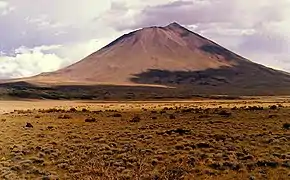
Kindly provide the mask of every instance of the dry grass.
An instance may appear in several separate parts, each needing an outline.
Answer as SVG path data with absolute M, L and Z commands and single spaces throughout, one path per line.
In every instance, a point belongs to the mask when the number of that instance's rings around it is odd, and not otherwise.
M 40 110 L 16 111 L 0 116 L 1 133 L 0 140 L 0 179 L 102 179 L 132 179 L 136 180 L 143 179 L 215 179 L 290 179 L 290 132 L 288 128 L 290 113 L 290 108 L 281 105 L 255 102 L 255 107 L 243 107 L 246 103 L 237 102 L 230 105 L 222 103 L 215 103 L 215 107 L 211 105 L 206 107 L 206 103 L 201 106 L 191 103 L 153 103 L 149 104 L 127 103 L 98 105 L 98 109 L 94 109 L 94 105 L 86 107 L 85 105 L 74 107 L 44 109 Z M 32 127 L 26 127 L 27 123 L 31 123 Z

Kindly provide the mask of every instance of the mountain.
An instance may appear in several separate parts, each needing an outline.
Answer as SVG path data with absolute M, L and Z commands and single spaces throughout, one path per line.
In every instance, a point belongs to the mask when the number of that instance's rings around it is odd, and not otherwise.
M 211 93 L 225 94 L 235 92 L 245 92 L 248 94 L 255 91 L 257 94 L 265 92 L 274 94 L 279 92 L 288 93 L 290 89 L 290 77 L 288 73 L 272 69 L 250 61 L 234 53 L 212 41 L 201 36 L 187 29 L 176 23 L 172 23 L 164 27 L 150 27 L 141 29 L 124 35 L 109 44 L 98 51 L 92 54 L 80 61 L 70 66 L 52 73 L 46 73 L 24 80 L 30 82 L 39 82 L 55 84 L 105 84 L 116 85 L 153 86 L 151 85 L 185 88 L 200 93 L 206 92 Z

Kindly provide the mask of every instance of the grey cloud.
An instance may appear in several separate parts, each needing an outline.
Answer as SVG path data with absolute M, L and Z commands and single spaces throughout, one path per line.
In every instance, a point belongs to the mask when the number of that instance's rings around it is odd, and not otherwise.
M 282 35 L 269 32 L 268 33 L 262 32 L 258 32 L 256 33 L 248 36 L 244 36 L 242 37 L 242 41 L 239 47 L 240 50 L 245 52 L 246 53 L 248 52 L 265 53 L 265 52 L 270 53 L 276 54 L 286 52 L 289 50 L 289 46 L 290 42 L 289 39 L 285 39 Z
M 0 70 L 0 78 L 10 78 L 30 76 L 43 72 L 52 71 L 71 64 L 91 53 L 99 46 L 89 40 L 110 36 L 111 31 L 106 27 L 101 28 L 103 24 L 92 24 L 91 20 L 98 13 L 97 9 L 103 9 L 102 2 L 96 2 L 95 0 L 79 1 L 61 0 L 63 1 L 53 0 L 49 1 L 43 0 L 36 1 L 32 0 L 11 0 L 7 5 L 6 9 L 12 9 L 2 14 L 0 9 Z M 58 45 L 66 46 L 59 48 L 50 50 L 40 49 L 43 45 L 47 46 Z M 27 50 L 26 52 L 18 52 L 19 46 Z
M 1 27 L 0 32 L 0 50 L 4 52 L 11 53 L 18 47 L 23 46 L 32 48 L 38 46 L 44 45 L 67 44 L 79 42 L 101 37 L 108 32 L 106 26 L 101 30 L 102 24 L 92 24 L 91 21 L 93 17 L 97 14 L 94 8 L 98 8 L 95 1 L 89 0 L 85 2 L 81 1 L 73 2 L 66 0 L 59 1 L 55 0 L 48 1 L 44 0 L 35 1 L 33 0 L 24 0 L 20 1 L 16 0 L 11 0 L 8 5 L 16 9 L 3 16 L 0 15 L 0 23 Z M 32 8 L 31 4 L 35 4 Z
M 178 0 L 174 1 L 166 0 L 138 0 L 134 1 L 128 0 L 116 0 L 104 1 L 88 0 L 84 1 L 58 0 L 20 0 L 9 0 L 5 8 L 10 8 L 11 10 L 0 17 L 0 52 L 6 53 L 6 58 L 0 62 L 0 66 L 5 69 L 0 74 L 1 77 L 21 76 L 23 74 L 27 75 L 33 71 L 32 67 L 20 66 L 15 64 L 26 64 L 31 61 L 24 60 L 23 56 L 16 57 L 15 49 L 24 46 L 31 49 L 38 46 L 47 45 L 64 45 L 64 47 L 57 50 L 49 51 L 42 51 L 44 60 L 38 67 L 46 66 L 44 62 L 49 61 L 48 57 L 55 59 L 55 67 L 60 67 L 58 64 L 60 60 L 66 64 L 74 62 L 79 58 L 93 51 L 96 43 L 91 43 L 90 47 L 86 51 L 87 43 L 94 39 L 99 40 L 128 32 L 132 30 L 155 25 L 158 26 L 163 26 L 175 21 L 208 38 L 244 56 L 261 63 L 272 65 L 272 63 L 277 64 L 286 69 L 290 69 L 289 60 L 290 58 L 288 54 L 290 45 L 290 36 L 287 37 L 290 22 L 288 15 L 290 4 L 289 0 L 280 0 L 275 2 L 272 0 L 257 0 L 253 1 L 237 0 Z M 36 57 L 32 64 L 39 61 Z M 35 57 L 33 53 L 29 53 L 30 57 Z M 96 13 L 98 8 L 101 13 Z M 22 69 L 20 74 L 18 69 Z M 44 56 L 47 54 L 51 56 Z
M 245 1 L 243 5 L 240 0 L 234 0 L 230 1 L 224 0 L 218 0 L 214 1 L 206 0 L 195 0 L 191 1 L 175 1 L 171 3 L 163 5 L 153 6 L 149 6 L 144 9 L 134 18 L 135 24 L 127 24 L 127 26 L 123 24 L 121 26 L 115 25 L 115 29 L 135 29 L 137 28 L 155 25 L 164 25 L 174 21 L 178 21 L 180 23 L 184 25 L 198 24 L 219 23 L 226 23 L 233 24 L 233 26 L 243 28 L 250 27 L 257 23 L 266 19 L 269 21 L 275 21 L 280 20 L 283 16 L 283 11 L 281 11 L 280 7 L 282 3 L 277 3 L 273 6 L 265 5 L 259 5 L 259 3 L 251 3 Z M 251 6 L 255 6 L 255 10 L 251 10 Z
M 62 44 L 76 42 L 85 40 L 90 39 L 93 35 L 89 33 L 82 33 L 83 30 L 81 28 L 70 26 L 58 28 L 51 27 L 47 27 L 44 29 L 40 29 L 37 24 L 33 24 L 29 23 L 15 13 L 8 15 L 8 17 L 0 17 L 0 22 L 1 26 L 0 33 L 0 40 L 1 38 L 0 45 L 1 51 L 8 52 L 13 52 L 13 50 L 21 46 L 29 47 L 32 48 L 37 46 L 46 45 Z M 64 32 L 60 34 L 59 32 Z

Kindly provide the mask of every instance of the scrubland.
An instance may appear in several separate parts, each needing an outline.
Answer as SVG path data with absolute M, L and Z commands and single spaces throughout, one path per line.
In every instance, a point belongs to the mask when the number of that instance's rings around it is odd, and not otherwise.
M 290 179 L 290 109 L 287 103 L 273 102 L 219 101 L 221 102 L 208 102 L 124 103 L 98 103 L 69 104 L 56 107 L 41 106 L 42 108 L 22 108 L 0 114 L 0 179 L 16 180 L 21 179 L 85 179 L 134 179 L 154 180 L 161 179 L 169 180 L 180 179 L 210 179 L 214 180 L 225 179 L 270 179 Z

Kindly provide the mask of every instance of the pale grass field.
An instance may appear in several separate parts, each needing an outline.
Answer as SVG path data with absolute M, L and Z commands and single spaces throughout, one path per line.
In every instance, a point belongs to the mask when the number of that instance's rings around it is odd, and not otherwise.
M 290 122 L 290 105 L 288 99 L 280 98 L 264 98 L 252 100 L 218 100 L 162 102 L 118 102 L 52 101 L 0 101 L 1 112 L 0 119 L 0 179 L 69 179 L 177 179 L 271 179 L 290 179 L 290 130 L 283 126 Z M 246 110 L 244 106 L 255 106 L 264 107 L 263 110 Z M 32 128 L 25 127 L 27 123 L 31 123 Z M 269 109 L 274 104 L 276 108 Z M 94 122 L 86 122 L 87 119 Z
M 66 109 L 72 107 L 78 106 L 79 107 L 88 107 L 92 110 L 102 110 L 106 108 L 119 110 L 117 109 L 123 109 L 127 108 L 128 111 L 132 108 L 140 109 L 140 107 L 152 107 L 157 106 L 160 108 L 168 106 L 174 106 L 175 104 L 179 105 L 183 105 L 194 104 L 199 107 L 208 107 L 213 108 L 217 107 L 221 105 L 225 107 L 231 107 L 235 106 L 239 107 L 247 105 L 251 105 L 251 106 L 263 104 L 263 106 L 267 106 L 274 103 L 280 103 L 287 106 L 290 105 L 290 97 L 255 97 L 251 100 L 249 96 L 244 99 L 240 100 L 185 100 L 179 101 L 181 100 L 173 101 L 128 101 L 130 102 L 124 101 L 69 101 L 63 100 L 65 101 L 57 100 L 32 100 L 12 101 L 14 100 L 8 101 L 0 101 L 0 112 L 1 114 L 14 111 L 15 110 L 28 110 L 39 109 L 58 108 L 62 108 Z

